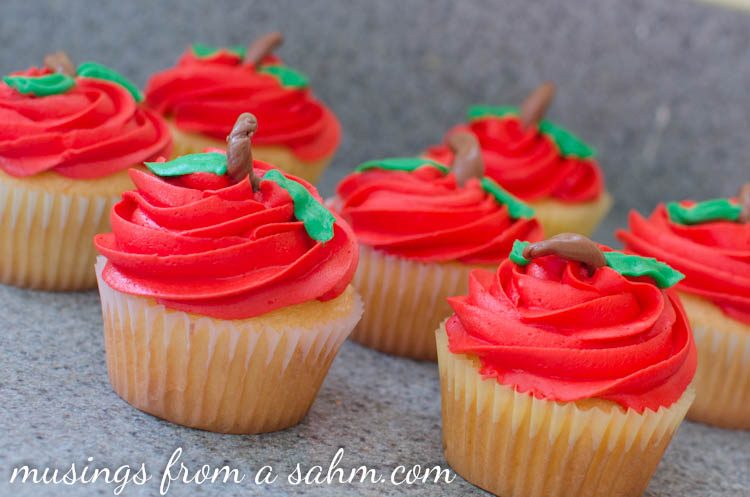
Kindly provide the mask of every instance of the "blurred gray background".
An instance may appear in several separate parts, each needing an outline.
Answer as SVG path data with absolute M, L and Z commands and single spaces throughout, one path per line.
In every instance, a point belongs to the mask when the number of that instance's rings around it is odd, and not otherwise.
M 316 93 L 339 114 L 344 130 L 342 147 L 320 185 L 324 196 L 359 162 L 376 157 L 415 154 L 441 138 L 445 130 L 463 119 L 466 106 L 471 103 L 516 104 L 541 80 L 555 80 L 560 90 L 549 115 L 595 146 L 617 204 L 597 235 L 601 241 L 613 243 L 612 230 L 624 224 L 628 209 L 651 210 L 658 201 L 686 198 L 703 199 L 734 194 L 741 182 L 750 180 L 750 13 L 682 0 L 494 0 L 395 0 L 155 1 L 1 0 L 0 9 L 0 74 L 40 64 L 45 54 L 63 48 L 75 61 L 94 60 L 110 65 L 143 86 L 149 74 L 172 65 L 189 42 L 199 41 L 217 45 L 247 43 L 266 30 L 281 29 L 288 39 L 279 55 L 309 75 Z M 386 474 L 398 465 L 445 466 L 440 437 L 440 397 L 436 365 L 385 356 L 350 342 L 344 344 L 306 420 L 292 430 L 261 436 L 223 436 L 176 426 L 132 409 L 114 394 L 107 380 L 98 296 L 95 292 L 64 294 L 0 287 L 0 496 L 111 495 L 115 485 L 52 486 L 8 484 L 11 468 L 21 464 L 66 468 L 94 456 L 93 467 L 145 464 L 156 479 L 144 487 L 129 486 L 122 496 L 156 496 L 163 467 L 176 446 L 185 448 L 183 459 L 193 473 L 202 464 L 233 466 L 252 476 L 263 465 L 273 465 L 282 475 L 277 485 L 176 485 L 169 495 L 186 496 L 305 495 L 488 496 L 458 477 L 452 484 L 401 486 L 378 484 L 288 486 L 282 481 L 298 461 L 305 470 L 315 464 L 327 465 L 340 446 L 347 451 L 341 466 L 348 470 L 363 464 Z M 685 421 L 667 451 L 645 495 L 649 497 L 687 496 L 742 497 L 750 496 L 750 432 L 732 432 Z
M 735 194 L 739 183 L 750 180 L 750 13 L 682 0 L 604 0 L 550 1 L 397 0 L 153 1 L 3 0 L 0 22 L 0 74 L 40 63 L 47 52 L 65 49 L 75 61 L 95 60 L 112 66 L 143 86 L 151 73 L 172 66 L 185 47 L 195 41 L 219 45 L 247 43 L 268 30 L 278 29 L 286 33 L 286 44 L 278 51 L 287 63 L 309 74 L 315 92 L 333 109 L 342 121 L 344 133 L 341 149 L 319 186 L 324 195 L 331 194 L 336 183 L 359 162 L 375 157 L 414 154 L 440 139 L 448 127 L 463 120 L 466 106 L 472 103 L 516 104 L 543 79 L 558 83 L 558 95 L 548 115 L 595 146 L 616 205 L 597 237 L 613 243 L 612 229 L 625 223 L 628 209 L 651 210 L 659 200 L 702 199 Z

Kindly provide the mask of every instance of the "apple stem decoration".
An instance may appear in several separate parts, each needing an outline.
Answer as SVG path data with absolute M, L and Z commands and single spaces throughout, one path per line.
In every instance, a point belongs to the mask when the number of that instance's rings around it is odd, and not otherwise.
M 67 54 L 63 51 L 58 51 L 56 52 L 45 56 L 43 61 L 45 66 L 52 70 L 53 72 L 60 73 L 73 77 L 75 77 L 77 72 L 75 66 Z
M 738 195 L 738 200 L 742 208 L 739 218 L 739 222 L 744 223 L 750 223 L 750 183 L 745 183 L 740 189 Z
M 481 148 L 477 138 L 473 133 L 467 132 L 458 132 L 449 136 L 447 140 L 447 144 L 454 153 L 454 158 L 451 168 L 459 186 L 463 186 L 466 181 L 471 177 L 481 179 L 484 174 L 484 165 L 481 153 Z
M 607 265 L 607 261 L 603 252 L 596 243 L 583 235 L 572 233 L 561 233 L 546 240 L 527 245 L 523 250 L 523 257 L 529 260 L 539 257 L 550 255 L 554 255 L 572 261 L 578 261 L 586 267 L 591 277 L 596 269 L 600 268 Z
M 245 112 L 239 115 L 230 134 L 227 137 L 227 174 L 231 180 L 238 182 L 249 176 L 253 191 L 258 191 L 260 187 L 260 180 L 253 170 L 253 162 L 251 144 L 251 138 L 257 130 L 258 123 L 256 118 L 253 114 Z
M 273 31 L 263 35 L 255 40 L 248 48 L 244 58 L 244 62 L 256 66 L 273 50 L 282 44 L 284 40 L 282 33 L 277 31 Z
M 554 83 L 550 82 L 545 82 L 537 87 L 522 103 L 519 110 L 519 118 L 522 125 L 523 129 L 538 125 L 544 116 L 555 95 L 556 87 Z

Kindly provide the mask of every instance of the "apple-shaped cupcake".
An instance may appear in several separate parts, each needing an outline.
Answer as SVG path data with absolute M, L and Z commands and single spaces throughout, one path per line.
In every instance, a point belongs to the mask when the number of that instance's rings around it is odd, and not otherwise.
M 519 108 L 511 107 L 471 106 L 468 111 L 468 123 L 456 126 L 447 133 L 444 145 L 430 146 L 423 156 L 448 165 L 452 160 L 452 153 L 446 142 L 456 132 L 471 132 L 477 137 L 481 145 L 487 176 L 493 179 L 505 189 L 532 207 L 548 236 L 563 232 L 576 232 L 590 235 L 610 209 L 612 202 L 610 194 L 606 191 L 602 172 L 595 158 L 595 150 L 576 136 L 558 125 L 542 118 L 554 94 L 554 85 L 546 83 L 535 90 Z
M 215 48 L 197 44 L 191 46 L 174 67 L 153 75 L 146 86 L 146 100 L 149 105 L 164 115 L 172 131 L 175 143 L 174 156 L 198 152 L 206 148 L 223 146 L 224 137 L 230 132 L 240 110 L 249 110 L 263 123 L 254 139 L 254 155 L 260 159 L 273 164 L 285 171 L 315 183 L 331 160 L 340 142 L 340 124 L 332 112 L 312 94 L 306 75 L 283 64 L 279 58 L 271 55 L 271 51 L 283 41 L 280 33 L 270 33 L 261 37 L 248 47 Z
M 629 218 L 629 231 L 619 230 L 616 235 L 630 252 L 659 258 L 685 274 L 685 279 L 677 284 L 677 289 L 693 329 L 699 357 L 695 383 L 696 399 L 688 415 L 689 419 L 725 428 L 750 429 L 750 184 L 746 184 L 736 199 L 723 198 L 699 202 L 685 201 L 660 204 L 647 219 L 633 211 Z
M 439 163 L 421 158 L 408 158 L 373 160 L 361 165 L 338 185 L 336 197 L 330 202 L 333 208 L 351 224 L 360 245 L 360 262 L 353 283 L 365 301 L 365 312 L 351 338 L 364 345 L 386 353 L 421 360 L 436 360 L 434 329 L 451 312 L 445 298 L 465 292 L 470 270 L 479 267 L 493 268 L 508 255 L 516 238 L 533 241 L 542 239 L 543 231 L 530 208 L 507 193 L 489 178 L 482 176 L 483 167 L 476 137 L 467 133 L 457 133 L 451 137 L 450 144 L 456 152 L 452 171 Z
M 468 481 L 501 497 L 571 496 L 639 497 L 644 491 L 663 454 L 695 396 L 691 383 L 696 367 L 696 352 L 690 327 L 676 294 L 669 288 L 683 276 L 659 261 L 613 251 L 577 234 L 562 234 L 534 245 L 517 241 L 511 254 L 495 272 L 480 270 L 471 271 L 468 295 L 449 299 L 455 312 L 437 331 L 442 403 L 443 444 L 448 464 Z
M 119 199 L 119 195 L 133 186 L 126 170 L 171 152 L 171 138 L 166 124 L 159 114 L 142 107 L 142 94 L 135 86 L 113 70 L 90 61 L 76 67 L 63 52 L 46 57 L 44 68 L 33 68 L 4 77 L 0 85 L 0 283 L 50 290 L 75 290 L 93 288 L 96 283 L 94 265 L 96 256 L 92 242 L 93 234 L 109 231 L 109 210 Z

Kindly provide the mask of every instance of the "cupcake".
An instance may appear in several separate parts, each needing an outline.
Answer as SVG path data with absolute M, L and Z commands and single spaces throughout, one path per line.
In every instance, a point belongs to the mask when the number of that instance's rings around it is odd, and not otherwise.
M 283 64 L 271 51 L 283 41 L 280 33 L 270 33 L 261 37 L 248 47 L 219 48 L 196 44 L 190 46 L 174 67 L 158 73 L 149 80 L 146 90 L 146 102 L 166 117 L 175 141 L 174 156 L 195 153 L 209 147 L 222 147 L 241 109 L 248 110 L 257 116 L 262 125 L 253 139 L 253 153 L 258 159 L 274 164 L 284 171 L 315 183 L 331 160 L 340 142 L 340 124 L 332 112 L 312 94 L 306 75 Z
M 147 164 L 153 174 L 131 169 L 130 173 L 137 190 L 126 192 L 112 211 L 112 233 L 96 236 L 95 245 L 102 255 L 96 266 L 103 311 L 105 344 L 109 376 L 115 392 L 134 407 L 175 423 L 216 432 L 253 434 L 284 429 L 301 421 L 310 407 L 338 350 L 362 314 L 362 302 L 350 284 L 359 254 L 352 230 L 323 205 L 317 191 L 308 183 L 252 158 L 250 139 L 258 124 L 250 113 L 241 115 L 229 136 L 227 154 L 215 150 Z
M 450 144 L 456 152 L 452 171 L 437 162 L 421 158 L 405 158 L 374 160 L 362 164 L 339 184 L 331 206 L 352 226 L 360 246 L 360 263 L 354 278 L 354 286 L 363 296 L 366 306 L 363 318 L 352 334 L 352 339 L 368 347 L 390 354 L 421 360 L 437 360 L 434 330 L 450 312 L 446 298 L 466 291 L 469 271 L 476 268 L 493 268 L 508 255 L 515 239 L 535 241 L 544 238 L 541 226 L 533 216 L 533 210 L 507 193 L 489 178 L 482 176 L 482 162 L 476 137 L 467 133 L 457 133 L 451 137 Z
M 516 242 L 510 257 L 493 273 L 477 269 L 470 274 L 468 295 L 449 299 L 455 312 L 437 331 L 442 400 L 443 443 L 447 461 L 458 474 L 478 486 L 501 497 L 576 496 L 636 497 L 642 495 L 664 452 L 694 398 L 694 388 L 690 385 L 696 366 L 696 352 L 688 322 L 675 292 L 666 289 L 682 276 L 658 261 L 612 251 L 576 234 L 563 234 L 535 244 Z
M 126 169 L 171 152 L 171 138 L 167 126 L 159 115 L 140 106 L 142 95 L 135 86 L 113 70 L 99 64 L 88 62 L 76 67 L 63 52 L 45 58 L 46 68 L 33 68 L 4 77 L 0 87 L 0 283 L 49 290 L 76 290 L 93 288 L 96 283 L 94 268 L 96 254 L 91 241 L 94 234 L 109 231 L 109 210 L 119 199 L 120 193 L 133 187 Z
M 446 164 L 452 161 L 452 152 L 446 141 L 454 134 L 460 132 L 472 132 L 480 142 L 487 175 L 512 194 L 528 204 L 534 209 L 548 236 L 569 231 L 590 235 L 609 211 L 613 200 L 606 190 L 602 172 L 595 158 L 595 150 L 576 136 L 558 125 L 542 118 L 554 94 L 554 85 L 547 83 L 536 89 L 518 109 L 513 107 L 471 106 L 468 111 L 468 123 L 456 126 L 447 133 L 443 145 L 428 147 L 424 157 Z
M 691 324 L 699 356 L 695 382 L 696 399 L 688 414 L 689 419 L 725 428 L 750 429 L 750 184 L 746 184 L 738 199 L 717 199 L 701 202 L 671 202 L 659 205 L 647 219 L 632 211 L 629 217 L 629 231 L 619 230 L 617 236 L 628 250 L 641 255 L 657 257 L 687 276 L 675 286 Z

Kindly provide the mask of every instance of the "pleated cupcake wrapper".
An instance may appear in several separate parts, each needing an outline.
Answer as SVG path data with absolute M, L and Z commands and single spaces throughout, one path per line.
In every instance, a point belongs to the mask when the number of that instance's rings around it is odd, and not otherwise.
M 25 187 L 20 181 L 8 182 L 0 181 L 0 283 L 49 290 L 76 290 L 92 288 L 97 284 L 94 269 L 96 254 L 92 241 L 95 234 L 109 231 L 109 212 L 120 197 L 88 196 L 60 193 Z
M 545 235 L 550 237 L 560 233 L 569 232 L 580 233 L 589 236 L 595 231 L 599 224 L 609 211 L 613 202 L 611 195 L 604 191 L 601 196 L 595 201 L 583 203 L 566 203 L 548 200 L 537 202 L 529 202 L 529 205 L 535 209 L 535 215 L 543 226 Z
M 333 152 L 330 156 L 314 161 L 304 161 L 296 158 L 291 150 L 282 145 L 273 146 L 253 145 L 253 157 L 277 167 L 290 174 L 301 178 L 313 184 L 317 182 L 333 158 Z M 226 145 L 225 141 L 214 138 L 180 130 L 170 121 L 168 121 L 174 139 L 173 158 L 184 155 L 203 152 L 206 148 L 211 147 L 225 149 Z
M 453 312 L 446 301 L 447 297 L 468 294 L 468 274 L 475 266 L 454 262 L 446 264 L 417 262 L 383 253 L 366 246 L 360 246 L 360 256 L 359 265 L 352 283 L 365 301 L 365 310 L 362 318 L 351 335 L 351 339 L 363 345 L 389 354 L 423 360 L 435 361 L 437 357 L 434 331 L 442 320 Z
M 745 333 L 741 330 L 733 330 L 722 326 L 729 317 L 722 316 L 710 327 L 705 318 L 696 323 L 692 327 L 698 355 L 698 365 L 694 382 L 696 389 L 696 398 L 687 415 L 688 419 L 728 429 L 750 429 L 750 333 Z M 681 294 L 684 307 L 691 322 L 697 321 L 696 314 L 701 311 Z
M 355 294 L 351 311 L 342 317 L 301 327 L 271 327 L 262 317 L 235 321 L 214 319 L 167 309 L 151 299 L 129 295 L 113 290 L 100 277 L 106 260 L 101 256 L 97 263 L 109 377 L 115 392 L 136 408 L 181 425 L 225 433 L 260 433 L 283 429 L 300 422 L 312 404 L 338 350 L 360 317 L 363 305 Z
M 445 329 L 443 324 L 437 334 L 442 397 L 443 437 L 446 459 L 456 472 L 470 482 L 499 496 L 510 497 L 606 496 L 610 497 L 639 496 L 643 493 L 665 450 L 684 417 L 694 396 L 692 385 L 673 406 L 655 411 L 647 410 L 640 414 L 630 409 L 624 410 L 612 403 L 582 407 L 573 402 L 561 403 L 538 399 L 527 393 L 520 393 L 491 379 L 484 380 L 479 372 L 479 359 L 449 352 Z

